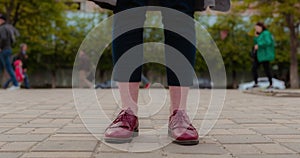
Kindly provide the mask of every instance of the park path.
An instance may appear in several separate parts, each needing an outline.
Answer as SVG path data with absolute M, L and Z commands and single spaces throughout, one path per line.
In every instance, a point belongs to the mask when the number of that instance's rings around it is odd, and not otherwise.
M 106 118 L 112 119 L 118 112 L 118 100 L 115 101 L 111 90 L 97 90 L 96 93 L 100 104 L 106 116 L 99 116 L 95 106 L 89 104 L 89 96 L 82 95 L 86 100 L 87 104 L 83 104 L 79 110 L 84 119 L 80 118 L 73 99 L 72 89 L 57 89 L 55 90 L 38 90 L 0 91 L 0 158 L 117 158 L 121 157 L 166 158 L 179 158 L 183 157 L 192 158 L 196 157 L 203 158 L 300 158 L 300 98 L 274 97 L 246 94 L 236 90 L 228 90 L 223 110 L 214 127 L 206 136 L 201 138 L 199 145 L 193 146 L 181 146 L 174 144 L 169 144 L 166 135 L 168 131 L 160 130 L 164 128 L 168 120 L 168 108 L 169 100 L 165 98 L 167 91 L 161 89 L 141 90 L 140 95 L 141 110 L 140 114 L 140 128 L 141 134 L 130 143 L 114 145 L 106 144 L 99 140 L 107 124 Z M 193 119 L 194 124 L 199 128 L 204 119 L 204 115 L 207 109 L 211 92 L 210 90 L 201 90 L 199 95 L 195 89 L 190 91 L 190 112 L 197 112 Z M 194 102 L 201 98 L 200 107 L 194 107 Z M 84 124 L 86 119 L 92 130 L 87 129 Z M 152 97 L 151 105 L 146 105 L 149 100 L 149 92 Z M 83 94 L 91 90 L 82 90 Z M 154 148 L 158 148 L 151 151 L 145 151 Z M 155 114 L 155 108 L 159 110 Z M 97 132 L 92 129 L 99 129 Z

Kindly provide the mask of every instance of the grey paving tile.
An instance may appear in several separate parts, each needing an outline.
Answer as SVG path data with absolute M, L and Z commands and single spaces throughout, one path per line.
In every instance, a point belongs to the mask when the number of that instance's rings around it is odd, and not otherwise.
M 21 152 L 0 152 L 0 158 L 18 158 L 23 154 Z
M 171 143 L 173 144 L 170 144 L 164 148 L 164 151 L 168 153 L 186 154 L 209 154 L 218 155 L 222 155 L 228 153 L 224 149 L 216 144 L 200 144 L 193 146 L 183 146 L 175 144 Z
M 95 148 L 97 144 L 97 141 L 71 141 L 73 140 L 65 141 L 52 141 L 52 140 L 50 141 L 42 142 L 32 149 L 32 151 L 46 152 L 53 151 L 59 151 L 70 152 L 74 151 L 74 152 L 78 151 L 83 152 L 94 151 Z
M 300 158 L 300 156 L 295 154 L 285 154 L 279 155 L 277 154 L 273 155 L 275 154 L 271 154 L 269 155 L 238 155 L 237 158 Z
M 300 131 L 292 128 L 274 128 L 270 127 L 264 128 L 265 127 L 261 128 L 254 128 L 252 129 L 262 134 L 267 135 L 300 135 Z
M 275 123 L 271 121 L 271 120 L 263 118 L 246 119 L 240 119 L 240 118 L 238 119 L 232 119 L 233 121 L 239 124 L 273 124 Z
M 258 135 L 217 135 L 219 136 L 214 136 L 220 143 L 229 144 L 249 144 L 254 143 L 252 144 L 265 143 L 272 143 L 272 141 L 262 136 Z
M 260 154 L 261 152 L 256 148 L 252 145 L 250 144 L 227 144 L 223 146 L 225 147 L 225 149 L 229 151 L 235 155 L 242 154 Z
M 18 152 L 19 151 L 27 151 L 38 142 L 10 142 L 10 143 L 3 145 L 0 149 L 0 151 Z
M 20 158 L 90 158 L 92 156 L 92 152 L 32 152 L 28 153 L 26 153 Z
M 32 135 L 34 134 L 28 135 L 5 135 L 1 134 L 0 137 L 0 141 L 13 142 L 31 142 L 35 141 L 37 142 L 42 141 L 48 137 L 49 137 L 49 134 L 36 134 Z
M 223 155 L 211 155 L 207 154 L 209 155 L 205 154 L 166 154 L 166 157 L 169 158 L 233 158 L 232 155 L 225 154 Z
M 279 144 L 255 144 L 252 146 L 254 146 L 260 150 L 264 153 L 271 154 L 291 154 L 296 152 L 289 150 L 291 149 L 288 149 L 285 147 Z
M 288 143 L 282 143 L 282 144 L 291 149 L 299 153 L 300 153 L 300 142 L 290 142 Z
M 165 158 L 165 157 L 161 151 L 155 151 L 153 152 L 137 153 L 97 153 L 95 156 L 95 158 L 132 158 L 136 157 L 151 158 Z

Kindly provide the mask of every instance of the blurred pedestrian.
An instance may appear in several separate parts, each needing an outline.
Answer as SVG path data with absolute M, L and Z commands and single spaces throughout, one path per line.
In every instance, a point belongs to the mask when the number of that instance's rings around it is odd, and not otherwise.
M 263 65 L 264 71 L 269 81 L 269 86 L 266 88 L 272 88 L 273 83 L 272 80 L 272 74 L 270 66 L 270 62 L 274 60 L 275 58 L 275 51 L 274 40 L 272 35 L 268 30 L 266 26 L 262 22 L 258 22 L 255 26 L 254 50 L 254 52 L 255 50 L 253 63 L 252 70 L 254 81 L 255 83 L 253 87 L 259 87 L 258 82 L 258 70 L 260 65 Z
M 79 56 L 79 63 L 78 67 L 79 71 L 79 80 L 80 78 L 79 84 L 79 88 L 83 88 L 87 86 L 90 88 L 92 88 L 94 87 L 91 81 L 88 79 L 91 73 L 92 68 L 90 67 L 92 66 L 90 60 L 90 59 L 87 54 L 83 51 L 80 51 Z
M 31 88 L 30 87 L 27 71 L 28 69 L 28 58 L 27 51 L 28 47 L 27 44 L 23 43 L 20 46 L 20 53 L 15 56 L 12 61 L 12 62 L 14 66 L 15 61 L 20 60 L 21 60 L 22 64 L 22 70 L 24 77 L 24 87 L 27 89 Z M 12 81 L 11 79 L 9 80 L 4 84 L 4 88 L 7 88 Z
M 150 88 L 151 84 L 150 81 L 146 78 L 147 77 L 142 74 L 141 81 L 143 84 L 145 89 L 146 89 Z
M 21 85 L 21 84 L 24 80 L 25 77 L 23 71 L 23 64 L 21 60 L 16 60 L 16 62 L 15 60 L 13 64 L 14 64 L 16 78 L 20 85 Z
M 11 60 L 10 60 L 12 53 L 12 45 L 14 41 L 14 38 L 12 33 L 10 29 L 9 30 L 10 26 L 6 23 L 6 17 L 2 14 L 0 14 L 0 58 L 2 65 L 3 63 L 2 67 L 5 67 L 13 83 L 13 86 L 10 87 L 9 90 L 13 90 L 20 89 L 18 82 L 16 79 L 16 77 L 14 71 L 12 67 Z

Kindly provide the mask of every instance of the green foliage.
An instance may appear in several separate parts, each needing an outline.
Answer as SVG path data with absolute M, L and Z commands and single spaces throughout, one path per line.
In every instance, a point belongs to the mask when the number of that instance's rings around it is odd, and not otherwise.
M 249 23 L 243 20 L 241 16 L 237 16 L 234 14 L 228 14 L 230 15 L 219 16 L 216 23 L 211 27 L 209 29 L 219 48 L 222 54 L 226 68 L 228 72 L 237 71 L 249 70 L 251 62 L 251 59 L 249 55 L 253 45 L 253 37 L 248 34 L 250 28 Z M 221 31 L 227 31 L 228 33 L 227 37 L 224 39 L 221 38 Z
M 290 66 L 290 73 L 291 87 L 295 88 L 299 87 L 298 79 L 299 67 L 297 60 L 299 60 L 299 53 L 297 56 L 297 47 L 299 47 L 299 41 L 300 37 L 299 33 L 300 29 L 300 5 L 299 0 L 263 0 L 259 1 L 255 0 L 244 0 L 243 2 L 236 6 L 238 12 L 243 12 L 246 10 L 251 10 L 255 13 L 251 16 L 251 20 L 254 24 L 259 21 L 265 22 L 269 29 L 273 34 L 275 38 L 276 44 L 276 58 L 275 63 L 281 67 L 281 69 L 288 69 Z
M 82 14 L 76 14 L 75 9 L 78 8 L 77 4 L 69 3 L 73 0 L 64 0 L 60 1 L 54 0 L 33 0 L 29 1 L 17 0 L 0 0 L 0 12 L 6 14 L 8 17 L 8 22 L 14 25 L 20 32 L 21 36 L 17 39 L 19 43 L 27 43 L 29 47 L 28 53 L 29 59 L 29 73 L 36 70 L 43 70 L 50 71 L 53 76 L 53 87 L 55 87 L 55 82 L 56 70 L 63 68 L 72 68 L 76 54 L 81 43 L 85 36 L 95 24 L 95 19 L 99 18 L 97 14 L 86 16 L 82 16 Z M 19 52 L 19 49 L 17 46 L 14 50 L 15 54 Z
M 64 3 L 69 1 L 42 0 L 44 1 L 36 0 L 29 1 L 13 0 L 0 0 L 5 5 L 0 5 L 0 11 L 6 13 L 8 17 L 8 22 L 14 25 L 18 29 L 21 34 L 21 36 L 18 40 L 19 43 L 27 43 L 30 49 L 29 54 L 32 65 L 30 66 L 35 66 L 53 70 L 61 65 L 60 61 L 64 61 L 70 59 L 70 52 L 64 50 L 68 49 L 70 38 L 72 38 L 71 34 L 72 30 L 67 26 L 66 15 L 65 10 L 72 10 L 73 6 L 68 6 Z M 18 48 L 16 48 L 15 52 L 18 53 Z

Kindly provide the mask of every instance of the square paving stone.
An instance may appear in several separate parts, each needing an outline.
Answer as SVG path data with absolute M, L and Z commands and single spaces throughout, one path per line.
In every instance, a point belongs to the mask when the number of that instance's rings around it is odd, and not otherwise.
M 287 154 L 296 153 L 290 150 L 285 147 L 278 144 L 254 144 L 255 148 L 256 147 L 263 152 L 269 154 Z
M 225 150 L 231 151 L 229 152 L 235 154 L 233 155 L 242 154 L 260 154 L 261 152 L 257 149 L 251 145 L 247 144 L 228 144 L 223 146 L 227 149 Z
M 50 136 L 47 134 L 40 134 L 34 135 L 36 134 L 26 135 L 5 135 L 1 134 L 0 137 L 0 141 L 13 142 L 32 142 L 36 141 L 37 142 L 42 141 L 48 137 Z
M 92 156 L 92 152 L 32 152 L 28 153 L 26 153 L 20 158 L 90 158 Z
M 53 135 L 49 138 L 47 139 L 50 140 L 64 141 L 71 140 L 87 140 L 85 141 L 90 140 L 96 140 L 98 139 L 93 136 L 94 135 L 88 134 L 56 134 L 54 135 Z
M 271 154 L 269 155 L 238 155 L 237 158 L 299 158 L 299 155 L 293 154 L 289 154 L 277 155 L 279 154 L 275 155 L 273 153 L 273 155 Z
M 274 122 L 270 121 L 272 120 L 261 118 L 252 119 L 254 118 L 250 119 L 232 119 L 233 121 L 239 124 L 274 124 Z
M 167 154 L 167 158 L 232 158 L 232 156 L 228 154 L 221 155 L 217 155 L 201 154 Z
M 97 144 L 97 141 L 47 141 L 41 143 L 32 149 L 32 151 L 46 152 L 51 151 L 62 151 L 69 152 L 73 151 L 76 152 L 80 152 L 93 151 L 95 148 Z
M 5 133 L 7 134 L 25 134 L 30 132 L 34 130 L 34 128 L 16 128 L 11 130 L 7 132 Z
M 6 144 L 0 148 L 0 151 L 13 151 L 11 152 L 20 151 L 28 151 L 32 146 L 36 144 L 36 142 L 12 142 L 7 144 Z
M 146 152 L 159 149 L 162 148 L 161 144 L 157 143 L 132 143 L 130 147 L 129 148 L 129 152 Z
M 291 142 L 293 143 L 281 143 L 284 145 L 293 150 L 298 152 L 299 154 L 300 152 L 300 143 L 296 142 Z
M 266 128 L 254 128 L 252 129 L 264 135 L 300 135 L 300 131 L 298 130 L 297 130 L 290 128 L 275 128 L 270 127 Z
M 19 152 L 10 152 L 12 153 L 6 152 L 0 152 L 0 158 L 18 158 L 23 154 Z
M 99 153 L 95 155 L 95 158 L 142 158 L 140 157 L 145 158 L 165 158 L 162 153 L 161 151 L 153 151 L 153 152 L 137 153 Z
M 68 134 L 88 134 L 90 133 L 86 128 L 82 127 L 79 128 L 75 127 L 66 127 L 64 128 L 59 130 L 55 133 Z
M 128 152 L 129 148 L 132 145 L 128 143 L 120 144 L 106 144 L 102 143 L 97 149 L 97 152 L 102 153 L 117 153 Z
M 135 143 L 158 143 L 159 141 L 159 137 L 156 135 L 144 134 L 140 134 L 139 136 L 134 138 L 133 141 Z
M 168 153 L 186 154 L 207 154 L 218 155 L 222 155 L 227 153 L 224 149 L 216 144 L 200 144 L 192 146 L 186 146 L 178 145 L 173 143 L 171 144 L 170 144 L 164 148 L 164 151 Z
M 272 141 L 265 138 L 265 137 L 258 135 L 221 135 L 223 136 L 219 135 L 218 136 L 214 136 L 220 143 L 229 144 L 249 144 L 268 143 L 272 143 Z

